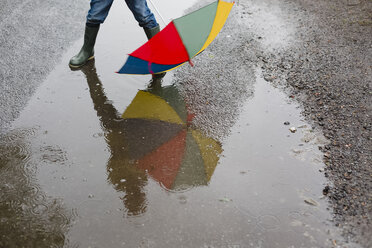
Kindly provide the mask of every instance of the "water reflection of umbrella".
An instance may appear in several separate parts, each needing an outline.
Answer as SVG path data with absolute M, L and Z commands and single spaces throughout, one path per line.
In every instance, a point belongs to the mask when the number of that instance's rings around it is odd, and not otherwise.
M 108 180 L 118 192 L 124 193 L 121 197 L 128 215 L 137 216 L 146 212 L 147 206 L 146 190 L 144 189 L 150 176 L 162 184 L 168 189 L 178 190 L 200 185 L 204 185 L 208 183 L 218 162 L 218 156 L 221 152 L 221 145 L 216 141 L 204 136 L 198 132 L 187 127 L 187 123 L 192 119 L 192 115 L 188 113 L 184 102 L 175 87 L 161 87 L 158 80 L 152 81 L 152 89 L 144 91 L 139 91 L 122 116 L 106 96 L 96 71 L 93 59 L 82 70 L 86 76 L 91 97 L 102 128 L 105 134 L 105 139 L 110 155 L 107 161 L 107 172 Z M 179 144 L 174 147 L 170 144 Z
M 170 23 L 160 32 L 142 46 L 129 55 L 129 57 L 124 66 L 117 72 L 127 74 L 150 74 L 164 72 L 175 68 L 187 61 L 191 62 L 191 58 L 203 51 L 213 41 L 224 25 L 232 7 L 233 3 L 218 0 L 200 9 L 182 17 L 175 19 Z
M 199 131 L 191 129 L 188 125 L 192 118 L 192 115 L 187 110 L 186 106 L 175 87 L 172 86 L 150 91 L 139 91 L 122 116 L 125 122 L 126 149 L 129 157 L 136 161 L 137 166 L 141 169 L 146 171 L 154 179 L 163 185 L 166 189 L 178 190 L 200 185 L 207 185 L 213 173 L 218 161 L 218 157 L 221 152 L 221 145 L 215 140 L 204 135 Z

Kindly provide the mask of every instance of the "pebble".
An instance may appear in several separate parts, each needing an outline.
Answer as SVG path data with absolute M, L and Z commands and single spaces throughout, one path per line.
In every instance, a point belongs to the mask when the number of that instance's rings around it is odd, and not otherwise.
M 288 129 L 293 133 L 295 133 L 297 131 L 296 127 L 292 127 Z
M 318 203 L 314 200 L 310 198 L 306 199 L 305 198 L 304 202 L 310 205 L 314 206 L 318 206 Z
M 225 197 L 218 200 L 221 202 L 231 202 L 232 200 L 228 198 Z

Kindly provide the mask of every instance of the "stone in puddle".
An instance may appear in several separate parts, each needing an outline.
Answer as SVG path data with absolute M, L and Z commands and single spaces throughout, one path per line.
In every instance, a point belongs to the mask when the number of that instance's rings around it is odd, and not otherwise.
M 297 131 L 296 127 L 292 127 L 288 129 L 293 133 L 295 133 Z
M 315 200 L 308 198 L 309 199 L 305 199 L 304 202 L 310 205 L 314 206 L 318 206 L 318 204 Z

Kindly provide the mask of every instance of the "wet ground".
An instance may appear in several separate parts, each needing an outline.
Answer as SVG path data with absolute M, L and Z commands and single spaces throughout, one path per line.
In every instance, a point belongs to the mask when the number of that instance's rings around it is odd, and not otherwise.
M 272 86 L 261 66 L 266 51 L 289 48 L 297 28 L 284 18 L 278 5 L 256 4 L 249 8 L 239 1 L 223 31 L 209 49 L 195 59 L 195 67 L 184 66 L 172 73 L 168 73 L 162 84 L 149 85 L 150 77 L 121 75 L 113 73 L 124 63 L 125 56 L 146 39 L 123 4 L 116 0 L 108 19 L 100 32 L 96 47 L 96 58 L 81 70 L 71 71 L 67 65 L 68 60 L 81 46 L 81 40 L 77 41 L 62 56 L 60 61 L 43 81 L 10 129 L 2 133 L 0 143 L 1 165 L 0 247 L 338 247 L 359 247 L 353 243 L 346 243 L 332 220 L 332 210 L 322 192 L 329 183 L 324 176 L 323 154 L 317 148 L 329 143 L 318 129 L 312 127 L 301 114 L 302 108 L 280 89 Z M 198 7 L 187 1 L 158 5 L 166 21 L 182 14 L 183 9 Z
M 0 15 L 0 52 L 1 56 L 0 63 L 0 129 L 8 128 L 11 121 L 19 116 L 19 112 L 24 108 L 30 98 L 37 88 L 56 64 L 61 62 L 61 55 L 71 46 L 73 41 L 77 40 L 76 33 L 83 31 L 83 27 L 84 16 L 89 4 L 84 1 L 65 1 L 49 0 L 45 1 L 41 0 L 32 1 L 28 0 L 23 1 L 17 0 L 5 0 L 1 2 Z
M 372 100 L 371 96 L 372 76 L 371 66 L 372 48 L 371 38 L 372 34 L 371 23 L 372 1 L 309 1 L 303 0 L 285 3 L 281 3 L 281 7 L 288 13 L 291 21 L 296 27 L 296 45 L 282 51 L 265 55 L 262 60 L 266 79 L 274 84 L 283 86 L 290 91 L 289 95 L 300 102 L 304 108 L 303 113 L 312 124 L 322 130 L 324 135 L 330 142 L 322 149 L 326 166 L 325 176 L 330 180 L 330 188 L 326 190 L 333 208 L 335 224 L 342 227 L 344 237 L 350 240 L 358 240 L 365 247 L 372 247 L 372 197 L 371 193 L 372 185 L 372 164 L 371 113 Z

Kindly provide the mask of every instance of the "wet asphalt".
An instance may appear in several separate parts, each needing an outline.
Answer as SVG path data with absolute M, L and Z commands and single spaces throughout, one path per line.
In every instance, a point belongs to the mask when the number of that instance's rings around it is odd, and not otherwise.
M 43 1 L 39 0 L 35 1 L 16 1 L 5 0 L 1 2 L 0 15 L 0 52 L 1 56 L 0 63 L 0 128 L 4 129 L 9 127 L 10 123 L 19 116 L 19 112 L 23 109 L 37 88 L 57 63 L 61 63 L 61 55 L 71 46 L 72 42 L 78 39 L 84 27 L 84 17 L 89 4 L 85 1 L 63 1 L 51 0 Z
M 186 65 L 167 75 L 162 85 L 148 86 L 150 77 L 118 75 L 114 73 L 125 60 L 125 55 L 146 41 L 143 31 L 139 29 L 123 3 L 115 2 L 109 17 L 100 32 L 96 47 L 96 59 L 81 70 L 71 71 L 67 66 L 68 59 L 80 48 L 84 20 L 87 4 L 82 2 L 5 2 L 3 11 L 11 13 L 8 18 L 1 19 L 1 76 L 1 170 L 1 245 L 8 247 L 289 247 L 359 247 L 353 241 L 359 230 L 342 237 L 342 229 L 334 226 L 331 206 L 324 194 L 324 188 L 331 184 L 324 175 L 323 154 L 317 149 L 330 143 L 322 134 L 322 130 L 301 114 L 302 108 L 286 87 L 286 74 L 271 74 L 276 61 L 281 60 L 282 51 L 292 51 L 299 41 L 296 35 L 300 27 L 294 23 L 300 5 L 284 5 L 277 1 L 237 1 L 223 31 L 207 50 L 193 60 L 195 67 Z M 201 178 L 201 169 L 185 166 L 172 184 L 166 183 L 172 171 L 164 165 L 167 160 L 177 160 L 176 149 L 170 156 L 159 151 L 148 160 L 141 159 L 145 151 L 178 130 L 176 126 L 162 124 L 161 129 L 153 123 L 123 121 L 124 115 L 131 108 L 141 92 L 167 97 L 169 104 L 181 103 L 192 114 L 185 130 L 185 141 L 193 137 L 207 143 L 205 149 L 213 152 L 206 179 Z M 178 4 L 159 5 L 167 21 L 181 14 L 184 9 L 192 10 L 202 6 L 205 2 L 194 5 L 185 1 Z M 184 156 L 194 155 L 195 145 L 190 145 Z M 158 164 L 166 172 L 158 173 L 154 164 Z M 23 9 L 32 10 L 28 15 L 23 15 Z M 197 164 L 198 158 L 193 158 L 192 164 Z

